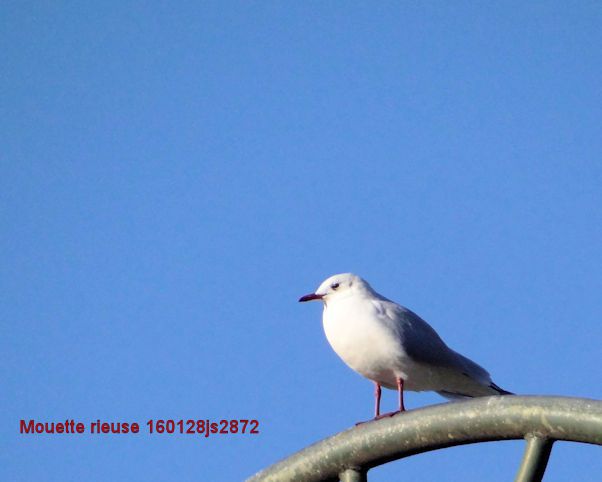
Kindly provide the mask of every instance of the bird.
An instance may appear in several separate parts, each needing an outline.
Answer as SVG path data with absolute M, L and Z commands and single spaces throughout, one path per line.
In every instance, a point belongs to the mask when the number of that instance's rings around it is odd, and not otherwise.
M 366 280 L 352 273 L 335 274 L 323 281 L 315 292 L 301 297 L 298 302 L 319 301 L 323 302 L 323 327 L 328 342 L 339 357 L 352 369 L 374 383 L 374 419 L 405 412 L 404 391 L 434 391 L 446 398 L 452 400 L 495 395 L 514 395 L 495 384 L 487 371 L 475 362 L 451 349 L 429 324 L 412 311 L 386 298 L 375 291 Z M 384 414 L 380 413 L 381 387 L 398 390 L 398 410 Z

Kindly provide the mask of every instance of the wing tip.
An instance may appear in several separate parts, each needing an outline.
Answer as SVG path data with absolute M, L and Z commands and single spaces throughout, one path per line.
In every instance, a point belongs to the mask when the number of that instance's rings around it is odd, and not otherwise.
M 515 395 L 515 393 L 505 390 L 500 387 L 494 383 L 492 382 L 489 386 L 496 391 L 501 395 Z

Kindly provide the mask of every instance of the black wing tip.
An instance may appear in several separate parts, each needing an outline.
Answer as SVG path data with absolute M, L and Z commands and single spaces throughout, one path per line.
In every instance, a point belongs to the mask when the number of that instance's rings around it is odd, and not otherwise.
M 500 395 L 515 395 L 515 393 L 507 391 L 498 386 L 494 383 L 492 383 L 488 386 L 493 389 L 497 391 Z

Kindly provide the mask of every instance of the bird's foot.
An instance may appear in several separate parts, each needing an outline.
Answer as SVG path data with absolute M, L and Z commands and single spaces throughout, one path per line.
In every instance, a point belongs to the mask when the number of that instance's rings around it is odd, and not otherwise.
M 374 420 L 379 420 L 383 418 L 390 417 L 403 412 L 404 411 L 398 410 L 396 411 L 390 412 L 382 414 L 379 415 L 374 418 Z
M 402 410 L 397 410 L 399 411 L 388 412 L 377 416 L 372 419 L 358 422 L 354 425 L 358 426 L 362 424 L 367 423 L 384 418 L 391 417 L 400 413 L 402 413 L 406 410 L 400 411 Z

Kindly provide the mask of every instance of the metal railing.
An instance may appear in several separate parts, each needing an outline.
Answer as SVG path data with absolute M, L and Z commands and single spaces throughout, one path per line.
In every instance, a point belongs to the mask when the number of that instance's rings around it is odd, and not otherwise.
M 247 482 L 305 482 L 330 481 L 355 482 L 366 481 L 368 469 L 405 457 L 438 449 L 467 444 L 492 441 L 526 439 L 526 449 L 516 478 L 518 482 L 540 481 L 544 474 L 553 444 L 557 440 L 588 443 L 602 445 L 602 401 L 564 397 L 526 396 L 496 396 L 442 404 L 408 411 L 391 417 L 362 424 L 316 443 L 265 469 L 250 478 Z

